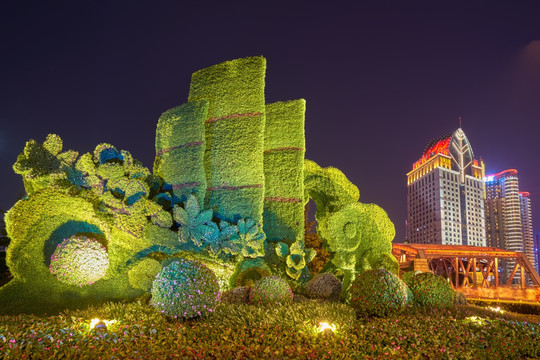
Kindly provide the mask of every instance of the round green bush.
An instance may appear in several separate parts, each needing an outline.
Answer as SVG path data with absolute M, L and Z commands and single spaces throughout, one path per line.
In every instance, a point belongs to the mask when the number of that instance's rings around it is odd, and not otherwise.
M 187 319 L 200 316 L 204 317 L 210 312 L 212 312 L 219 301 L 219 286 L 216 275 L 207 267 L 198 261 L 180 259 L 167 265 L 157 274 L 153 284 L 151 293 L 152 295 L 151 304 L 157 308 L 160 312 L 166 315 L 183 317 Z
M 83 286 L 92 284 L 104 276 L 109 266 L 109 260 L 107 250 L 97 240 L 75 235 L 63 241 L 59 244 L 51 257 L 50 272 L 57 276 L 58 280 L 66 284 L 73 285 Z
M 251 288 L 249 296 L 249 304 L 266 305 L 278 303 L 285 304 L 292 302 L 293 294 L 287 281 L 276 276 L 272 276 L 263 278 L 256 281 Z
M 466 297 L 463 293 L 456 291 L 455 290 L 454 299 L 454 305 L 467 305 L 468 303 Z
M 384 269 L 375 269 L 366 271 L 356 278 L 350 288 L 351 297 L 350 304 L 359 314 L 378 316 L 386 316 L 400 310 L 408 303 L 407 285 L 394 274 Z
M 413 294 L 414 302 L 419 305 L 424 306 L 442 307 L 445 308 L 453 306 L 454 302 L 454 291 L 449 283 L 442 277 L 429 272 L 426 272 L 415 275 L 409 280 L 409 287 Z

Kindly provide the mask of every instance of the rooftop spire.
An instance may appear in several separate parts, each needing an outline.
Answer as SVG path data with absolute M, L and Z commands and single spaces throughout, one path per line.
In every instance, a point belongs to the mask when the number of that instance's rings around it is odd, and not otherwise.
M 460 114 L 458 118 L 459 122 L 459 128 L 463 127 L 462 126 L 462 117 Z

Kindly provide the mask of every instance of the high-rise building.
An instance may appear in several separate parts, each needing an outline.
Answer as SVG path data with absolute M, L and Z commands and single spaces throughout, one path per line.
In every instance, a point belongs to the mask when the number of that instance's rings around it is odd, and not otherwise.
M 536 234 L 534 248 L 535 256 L 535 260 L 537 273 L 540 273 L 540 233 L 538 234 Z
M 527 257 L 534 267 L 536 267 L 536 263 L 534 247 L 534 237 L 532 221 L 531 205 L 530 192 L 519 192 L 522 225 L 523 239 L 523 244 L 524 252 Z
M 510 169 L 494 174 L 485 177 L 486 191 L 486 223 L 487 245 L 512 251 L 523 252 L 534 266 L 535 262 L 534 253 L 532 219 L 530 197 L 529 193 L 519 191 L 518 171 L 514 169 Z M 514 264 L 510 262 L 507 265 L 507 276 L 513 268 Z
M 408 184 L 408 204 L 407 237 L 410 243 L 486 246 L 484 203 L 484 166 L 482 162 L 475 159 L 471 146 L 462 129 L 458 128 L 455 132 L 429 142 L 419 160 L 414 163 L 411 171 L 407 174 Z

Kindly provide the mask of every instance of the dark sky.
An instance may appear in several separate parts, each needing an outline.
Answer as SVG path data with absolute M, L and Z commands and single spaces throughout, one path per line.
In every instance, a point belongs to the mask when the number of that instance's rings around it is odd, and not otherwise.
M 307 100 L 306 125 L 307 157 L 324 166 L 334 166 L 342 170 L 359 188 L 362 202 L 382 205 L 396 225 L 397 241 L 403 240 L 406 215 L 406 175 L 431 139 L 458 129 L 458 115 L 463 117 L 463 127 L 477 157 L 482 156 L 490 173 L 512 168 L 519 170 L 520 190 L 532 192 L 535 232 L 540 232 L 540 144 L 538 140 L 540 124 L 540 7 L 532 2 L 458 2 L 454 1 L 404 2 L 297 2 L 226 2 L 175 1 L 168 2 L 12 1 L 0 4 L 1 75 L 0 116 L 0 208 L 9 209 L 23 190 L 21 179 L 11 168 L 26 141 L 32 138 L 42 142 L 49 132 L 62 136 L 64 148 L 87 152 L 103 141 L 129 151 L 149 168 L 153 164 L 156 121 L 165 110 L 187 101 L 191 72 L 223 61 L 247 56 L 260 55 L 267 57 L 266 102 L 303 98 Z

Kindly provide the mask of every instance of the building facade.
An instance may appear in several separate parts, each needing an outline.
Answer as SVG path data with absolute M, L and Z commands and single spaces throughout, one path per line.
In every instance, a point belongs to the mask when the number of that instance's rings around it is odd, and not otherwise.
M 535 256 L 536 269 L 539 274 L 540 274 L 540 233 L 535 235 L 535 240 L 534 248 Z
M 518 172 L 514 169 L 509 169 L 485 177 L 486 191 L 486 225 L 487 245 L 512 251 L 523 252 L 535 268 L 537 263 L 534 250 L 534 240 L 530 196 L 529 192 L 520 192 L 519 187 Z M 508 263 L 506 272 L 509 273 L 513 267 L 515 263 Z
M 426 147 L 420 159 L 414 163 L 411 171 L 407 174 L 408 190 L 408 201 L 407 238 L 410 243 L 486 246 L 486 231 L 484 207 L 484 166 L 482 162 L 475 159 L 471 146 L 461 127 L 453 133 L 431 141 Z
M 519 195 L 520 201 L 521 215 L 522 225 L 523 239 L 523 243 L 524 253 L 535 268 L 537 263 L 535 255 L 534 240 L 534 235 L 532 222 L 531 201 L 529 192 L 520 192 Z

